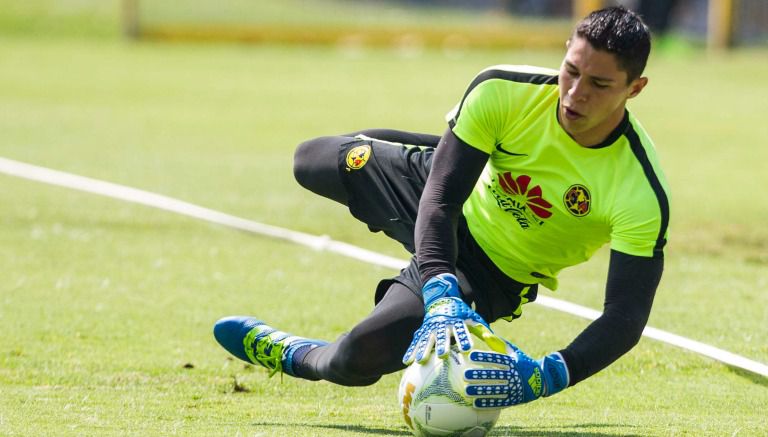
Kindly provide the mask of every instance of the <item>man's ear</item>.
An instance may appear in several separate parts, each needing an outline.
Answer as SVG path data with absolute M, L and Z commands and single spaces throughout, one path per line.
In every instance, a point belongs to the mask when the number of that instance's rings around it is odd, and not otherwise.
M 641 77 L 636 79 L 630 84 L 628 98 L 633 98 L 640 94 L 640 93 L 648 83 L 648 77 Z

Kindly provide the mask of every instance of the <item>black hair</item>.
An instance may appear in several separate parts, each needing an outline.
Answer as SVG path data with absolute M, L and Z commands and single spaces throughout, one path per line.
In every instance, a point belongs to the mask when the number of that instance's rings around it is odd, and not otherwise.
M 615 56 L 620 68 L 628 73 L 627 84 L 641 76 L 646 65 L 651 50 L 651 39 L 650 32 L 647 26 L 637 14 L 620 6 L 601 9 L 593 12 L 578 23 L 573 35 L 586 39 L 593 48 L 611 53 Z

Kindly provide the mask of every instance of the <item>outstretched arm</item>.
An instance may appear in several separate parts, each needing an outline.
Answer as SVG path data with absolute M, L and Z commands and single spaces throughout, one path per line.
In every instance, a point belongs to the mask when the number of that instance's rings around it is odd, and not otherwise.
M 498 408 L 529 402 L 543 396 L 550 396 L 598 372 L 627 352 L 638 342 L 649 316 L 653 300 L 663 269 L 663 258 L 648 258 L 628 255 L 617 251 L 612 251 L 605 296 L 604 313 L 586 328 L 567 348 L 549 355 L 540 360 L 534 360 L 510 343 L 506 354 L 491 352 L 472 352 L 469 360 L 481 363 L 493 363 L 498 365 L 498 370 L 479 369 L 468 371 L 466 377 L 469 382 L 466 393 L 475 398 L 475 406 L 479 408 Z
M 663 258 L 649 258 L 629 255 L 616 251 L 611 252 L 603 314 L 593 322 L 566 348 L 560 351 L 566 362 L 570 372 L 572 385 L 598 372 L 616 360 L 636 345 L 640 338 L 649 317 L 655 293 L 663 271 Z
M 420 203 L 415 228 L 416 253 L 423 284 L 433 277 L 443 273 L 455 273 L 455 264 L 457 256 L 457 227 L 463 204 L 471 193 L 488 159 L 489 155 L 465 143 L 448 128 L 444 134 L 434 155 L 430 173 Z
M 425 308 L 424 324 L 414 333 L 414 338 L 403 358 L 403 362 L 408 364 L 414 361 L 426 361 L 434 346 L 439 357 L 447 354 L 452 337 L 456 339 L 457 344 L 461 350 L 466 351 L 473 345 L 468 329 L 480 329 L 475 333 L 490 332 L 488 324 L 462 300 L 455 274 L 455 264 L 457 256 L 457 226 L 463 204 L 470 194 L 489 156 L 463 142 L 448 129 L 443 136 L 432 159 L 430 174 L 420 201 L 415 228 L 416 253 L 423 285 L 422 290 Z

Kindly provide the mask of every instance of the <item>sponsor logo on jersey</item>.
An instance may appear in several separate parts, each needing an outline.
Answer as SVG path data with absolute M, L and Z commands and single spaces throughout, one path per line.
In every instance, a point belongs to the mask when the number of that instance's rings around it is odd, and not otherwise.
M 347 153 L 346 160 L 347 170 L 358 170 L 362 168 L 367 162 L 370 157 L 371 151 L 370 145 L 361 145 L 353 148 Z
M 497 176 L 488 187 L 495 198 L 499 207 L 503 210 L 512 214 L 522 229 L 529 229 L 535 225 L 541 226 L 553 213 L 549 210 L 553 205 L 544 199 L 540 185 L 531 186 L 531 177 L 527 175 L 521 175 L 515 178 L 510 172 L 498 173 Z
M 565 193 L 563 200 L 566 207 L 571 214 L 577 217 L 582 217 L 590 213 L 591 197 L 589 190 L 584 186 L 579 184 L 575 184 L 568 188 L 568 189 Z

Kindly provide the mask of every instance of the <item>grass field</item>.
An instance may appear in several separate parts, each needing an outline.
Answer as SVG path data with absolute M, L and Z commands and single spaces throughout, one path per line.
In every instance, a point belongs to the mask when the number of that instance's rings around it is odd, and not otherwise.
M 0 435 L 109 435 L 408 436 L 394 399 L 400 374 L 389 375 L 373 386 L 353 389 L 276 377 L 231 359 L 212 339 L 212 322 L 227 314 L 254 314 L 295 333 L 331 339 L 363 317 L 371 308 L 373 286 L 393 271 L 130 204 L 0 175 Z M 442 118 L 477 71 L 494 63 L 523 63 L 557 67 L 562 52 L 478 51 L 457 56 L 427 50 L 417 56 L 384 49 L 349 52 L 330 47 L 156 44 L 133 44 L 118 39 L 108 24 L 83 12 L 48 33 L 19 20 L 24 14 L 12 6 L 0 13 L 1 29 L 13 29 L 0 42 L 0 156 L 158 192 L 246 218 L 345 241 L 401 258 L 406 254 L 383 236 L 370 234 L 342 208 L 302 191 L 290 175 L 293 146 L 306 138 L 368 127 L 391 127 L 432 132 L 444 130 Z M 673 192 L 673 217 L 664 276 L 649 324 L 768 363 L 768 244 L 766 186 L 768 92 L 766 51 L 752 50 L 720 54 L 659 52 L 649 66 L 650 85 L 630 107 L 654 137 Z M 645 338 L 639 345 L 607 370 L 552 398 L 504 411 L 493 436 L 768 436 L 768 380 Z M 522 319 L 494 327 L 537 356 L 565 346 L 587 322 L 531 304 Z M 588 263 L 563 273 L 557 297 L 600 309 L 607 257 L 605 250 Z

